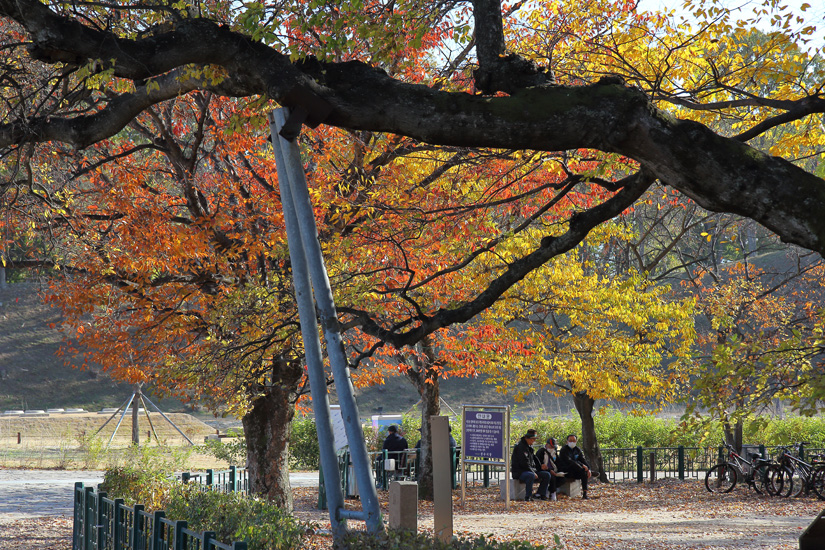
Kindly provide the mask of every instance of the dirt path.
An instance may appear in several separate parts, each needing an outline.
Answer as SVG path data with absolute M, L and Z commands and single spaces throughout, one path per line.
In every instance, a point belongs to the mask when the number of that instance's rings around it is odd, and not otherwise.
M 825 503 L 811 498 L 791 499 L 774 499 L 758 496 L 739 487 L 730 495 L 712 495 L 698 482 L 661 481 L 655 486 L 627 483 L 615 485 L 596 485 L 591 491 L 591 500 L 565 499 L 555 502 L 513 502 L 510 513 L 504 511 L 504 503 L 496 500 L 497 491 L 490 489 L 470 490 L 466 510 L 461 510 L 459 494 L 454 497 L 454 534 L 473 536 L 488 534 L 500 539 L 528 540 L 554 547 L 554 535 L 558 535 L 568 550 L 625 550 L 629 549 L 648 550 L 789 550 L 798 548 L 798 537 L 823 508 Z M 296 515 L 307 521 L 316 521 L 328 527 L 328 516 L 313 509 L 315 495 L 302 492 L 296 503 Z M 432 505 L 421 503 L 419 525 L 421 530 L 432 530 Z M 386 493 L 379 493 L 386 516 Z M 348 501 L 348 506 L 359 507 L 358 501 Z
M 76 481 L 81 481 L 87 484 L 95 484 L 102 481 L 102 472 L 82 471 L 37 470 L 0 469 L 0 550 L 68 550 L 71 546 L 73 488 Z
M 798 537 L 825 505 L 811 498 L 785 500 L 760 497 L 739 487 L 730 495 L 712 495 L 698 482 L 663 481 L 654 486 L 631 483 L 593 486 L 590 500 L 564 499 L 557 502 L 513 502 L 509 514 L 493 489 L 470 489 L 466 510 L 460 508 L 460 493 L 456 491 L 454 501 L 454 533 L 465 536 L 492 535 L 497 538 L 530 540 L 553 547 L 554 535 L 558 535 L 568 550 L 649 550 L 789 550 L 798 548 Z M 0 550 L 69 550 L 71 543 L 71 492 L 74 481 L 95 482 L 100 472 L 0 470 Z M 296 516 L 328 529 L 329 518 L 326 512 L 317 510 L 317 487 L 295 487 Z M 420 530 L 432 530 L 432 505 L 423 502 L 419 504 Z M 387 518 L 387 492 L 379 492 L 384 513 Z M 350 500 L 347 507 L 358 508 L 360 501 Z M 296 478 L 296 484 L 311 481 L 310 473 L 305 480 Z

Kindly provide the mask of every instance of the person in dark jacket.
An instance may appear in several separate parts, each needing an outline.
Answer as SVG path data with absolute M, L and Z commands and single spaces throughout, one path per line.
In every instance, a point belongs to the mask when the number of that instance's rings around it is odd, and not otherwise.
M 558 457 L 555 438 L 551 437 L 547 439 L 545 446 L 539 449 L 536 453 L 536 457 L 540 465 L 541 469 L 547 472 L 552 476 L 548 487 L 549 500 L 553 501 L 557 501 L 556 488 L 562 481 L 566 474 L 558 469 L 557 463 Z
M 561 472 L 565 472 L 567 477 L 571 479 L 580 479 L 582 483 L 582 498 L 587 500 L 588 481 L 592 475 L 590 466 L 581 450 L 577 446 L 577 437 L 574 433 L 567 437 L 567 445 L 562 448 L 559 452 L 559 458 L 557 465 Z
M 388 458 L 392 458 L 396 460 L 396 470 L 403 470 L 406 462 L 406 451 L 408 448 L 408 443 L 404 437 L 398 433 L 398 428 L 394 425 L 390 425 L 388 428 L 388 434 L 383 443 L 383 447 L 382 448 L 388 451 Z
M 540 466 L 532 447 L 537 438 L 537 431 L 530 428 L 514 448 L 511 460 L 511 471 L 513 478 L 525 483 L 526 488 L 525 495 L 525 501 L 529 501 L 535 498 L 542 500 L 547 500 L 547 490 L 552 476 Z M 537 478 L 540 482 L 538 492 L 533 495 L 533 485 Z

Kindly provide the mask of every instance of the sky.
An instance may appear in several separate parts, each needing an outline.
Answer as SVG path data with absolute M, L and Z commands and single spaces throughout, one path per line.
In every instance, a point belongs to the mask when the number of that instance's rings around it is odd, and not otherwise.
M 785 0 L 778 3 L 781 5 L 786 6 L 796 14 L 804 18 L 804 22 L 799 24 L 799 28 L 810 25 L 816 26 L 816 31 L 810 36 L 811 40 L 808 48 L 822 48 L 825 43 L 825 0 Z M 675 11 L 676 15 L 683 15 L 691 19 L 690 12 L 683 8 L 684 0 L 638 0 L 639 10 L 660 11 Z M 761 6 L 769 0 L 719 0 L 718 4 L 740 12 L 742 18 L 752 18 L 754 8 Z M 770 30 L 769 17 L 763 17 L 763 22 L 757 26 L 765 31 Z M 807 3 L 809 7 L 802 11 L 802 5 Z M 700 4 L 703 0 L 694 0 L 693 4 Z M 707 0 L 704 3 L 709 5 L 711 1 Z

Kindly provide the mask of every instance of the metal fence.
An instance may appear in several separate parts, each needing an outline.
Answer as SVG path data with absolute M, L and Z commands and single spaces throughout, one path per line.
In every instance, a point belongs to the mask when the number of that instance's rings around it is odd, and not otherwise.
M 651 479 L 652 474 L 657 479 L 701 479 L 711 467 L 726 460 L 726 451 L 724 447 L 697 447 L 677 446 L 669 447 L 602 448 L 601 452 L 606 476 L 610 482 L 643 481 Z M 396 454 L 396 470 L 387 470 L 385 466 L 394 453 L 384 451 L 370 454 L 377 489 L 386 490 L 389 482 L 395 479 L 416 479 L 421 452 L 417 449 L 412 449 L 403 453 L 404 458 L 399 460 Z M 467 485 L 487 487 L 498 484 L 500 480 L 509 478 L 509 473 L 505 472 L 503 466 L 475 464 L 468 464 L 466 468 Z M 353 478 L 349 454 L 343 450 L 339 455 L 339 470 L 342 486 L 347 496 L 357 496 L 357 488 Z M 765 458 L 777 455 L 782 447 L 766 447 L 762 445 L 744 445 L 743 456 L 748 452 L 758 452 Z M 452 478 L 453 488 L 457 488 L 460 481 L 460 448 L 456 448 L 452 456 Z M 821 449 L 806 449 L 802 446 L 799 450 L 801 457 L 825 451 Z M 319 507 L 324 508 L 324 491 L 320 491 Z M 323 476 L 321 472 L 321 483 L 323 487 Z
M 204 472 L 198 473 L 183 472 L 176 477 L 184 483 L 188 483 L 198 485 L 204 490 L 211 490 L 223 493 L 237 493 L 248 494 L 249 488 L 248 472 L 246 468 L 242 467 L 231 466 L 227 469 L 223 470 L 208 469 Z
M 166 518 L 163 511 L 147 512 L 141 504 L 126 506 L 122 498 L 109 499 L 104 492 L 95 491 L 94 487 L 84 487 L 83 483 L 77 482 L 74 491 L 74 510 L 72 550 L 247 550 L 247 544 L 243 540 L 227 544 L 215 540 L 215 533 L 211 531 L 199 532 L 189 529 L 186 521 L 177 521 Z

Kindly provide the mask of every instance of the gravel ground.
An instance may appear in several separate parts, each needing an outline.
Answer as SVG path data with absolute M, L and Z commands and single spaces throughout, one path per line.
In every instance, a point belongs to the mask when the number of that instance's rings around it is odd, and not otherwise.
M 790 550 L 798 548 L 798 537 L 824 507 L 825 503 L 812 498 L 780 499 L 759 496 L 745 487 L 738 486 L 730 495 L 708 494 L 702 482 L 661 480 L 654 485 L 630 483 L 594 485 L 589 500 L 561 498 L 558 502 L 512 502 L 510 512 L 506 512 L 496 489 L 469 489 L 466 508 L 462 509 L 459 491 L 454 493 L 454 534 L 465 536 L 491 535 L 501 540 L 515 539 L 528 540 L 554 548 L 554 535 L 558 535 L 568 550 L 695 550 Z M 329 528 L 329 516 L 314 509 L 316 494 L 297 489 L 296 515 L 306 521 L 317 522 L 323 528 Z M 419 502 L 419 530 L 431 531 L 433 525 L 432 504 Z M 387 492 L 379 492 L 383 513 L 387 515 Z M 348 500 L 348 507 L 359 508 L 360 502 Z
M 69 550 L 71 546 L 73 488 L 76 481 L 81 481 L 87 484 L 95 484 L 101 482 L 104 473 L 93 471 L 26 470 L 0 469 L 0 550 Z
M 469 489 L 466 509 L 461 508 L 459 491 L 454 494 L 454 530 L 457 535 L 489 534 L 501 539 L 522 539 L 552 545 L 554 535 L 559 535 L 569 550 L 599 549 L 604 550 L 646 549 L 667 550 L 789 550 L 798 548 L 798 537 L 823 508 L 822 502 L 809 498 L 781 500 L 760 497 L 738 486 L 730 495 L 712 495 L 698 482 L 662 481 L 653 486 L 630 483 L 594 486 L 589 501 L 564 498 L 557 502 L 512 502 L 510 512 L 506 512 L 494 489 Z M 102 479 L 102 472 L 0 469 L 0 550 L 69 550 L 71 545 L 72 490 L 75 480 L 94 485 Z M 328 529 L 329 518 L 326 512 L 316 510 L 317 488 L 311 486 L 316 474 L 303 474 L 295 478 L 296 517 Z M 419 508 L 421 530 L 432 530 L 432 505 L 421 501 Z M 383 510 L 387 518 L 387 492 L 379 492 Z M 347 507 L 358 508 L 360 501 L 350 500 Z

